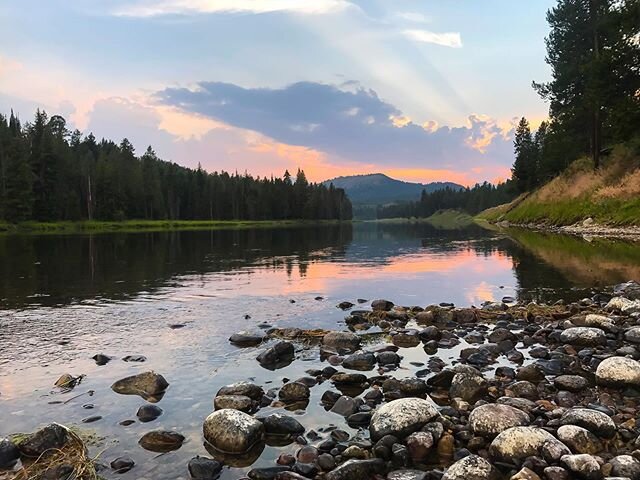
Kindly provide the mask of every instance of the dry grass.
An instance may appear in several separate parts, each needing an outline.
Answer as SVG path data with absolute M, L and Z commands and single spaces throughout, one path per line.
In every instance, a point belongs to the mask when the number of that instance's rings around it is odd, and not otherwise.
M 623 176 L 617 183 L 600 188 L 595 194 L 596 197 L 601 198 L 623 198 L 627 199 L 640 196 L 640 168 Z
M 23 468 L 16 473 L 15 480 L 39 480 L 45 478 L 45 474 L 56 470 L 63 467 L 69 467 L 71 470 L 67 477 L 59 477 L 71 480 L 99 480 L 100 478 L 97 474 L 94 463 L 95 459 L 88 456 L 87 450 L 83 441 L 77 434 L 72 431 L 68 431 L 69 441 L 60 449 L 53 449 L 46 452 L 36 459 L 30 462 L 24 462 Z

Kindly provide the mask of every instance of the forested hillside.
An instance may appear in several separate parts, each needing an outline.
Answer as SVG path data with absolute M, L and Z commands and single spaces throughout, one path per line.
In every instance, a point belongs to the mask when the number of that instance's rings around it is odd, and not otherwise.
M 42 111 L 37 111 L 33 121 L 23 126 L 12 111 L 9 117 L 0 115 L 0 219 L 10 222 L 76 220 L 117 220 L 136 219 L 159 220 L 219 220 L 352 219 L 351 203 L 342 189 L 310 183 L 299 169 L 294 179 L 287 171 L 282 178 L 255 178 L 247 174 L 209 173 L 200 168 L 194 170 L 158 158 L 150 146 L 140 157 L 136 155 L 133 145 L 126 139 L 117 144 L 109 140 L 97 141 L 92 134 L 83 137 L 79 131 L 69 132 L 64 118 L 56 115 L 49 117 Z

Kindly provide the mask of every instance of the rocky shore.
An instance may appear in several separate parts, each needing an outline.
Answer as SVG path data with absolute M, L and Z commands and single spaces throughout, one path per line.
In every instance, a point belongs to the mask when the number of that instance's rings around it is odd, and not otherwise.
M 580 222 L 570 225 L 557 226 L 539 223 L 514 224 L 507 221 L 500 221 L 495 223 L 498 227 L 505 228 L 513 227 L 530 229 L 535 231 L 553 233 L 574 235 L 587 238 L 591 237 L 614 238 L 624 239 L 637 241 L 640 240 L 640 226 L 618 226 L 604 225 L 596 223 L 590 218 Z
M 345 331 L 335 331 L 271 328 L 254 332 L 239 332 L 229 339 L 234 346 L 256 350 L 256 362 L 272 372 L 305 360 L 306 375 L 299 378 L 283 378 L 280 386 L 242 382 L 221 386 L 212 400 L 213 412 L 202 421 L 203 454 L 184 462 L 185 479 L 236 478 L 290 480 L 316 479 L 337 480 L 502 480 L 594 480 L 621 478 L 640 480 L 640 325 L 640 284 L 629 282 L 571 304 L 520 304 L 509 297 L 474 308 L 460 308 L 447 304 L 418 307 L 397 306 L 386 300 L 375 300 L 366 310 L 346 301 L 337 306 L 345 311 Z M 1 478 L 83 479 L 108 478 L 135 471 L 135 461 L 126 455 L 106 459 L 89 457 L 78 433 L 54 422 L 34 433 L 0 439 Z M 136 412 L 139 422 L 152 422 L 164 413 L 157 404 L 170 389 L 170 382 L 159 373 L 148 371 L 117 380 L 111 389 L 119 395 L 138 395 L 148 402 Z M 177 431 L 151 430 L 139 439 L 140 448 L 161 454 L 180 449 L 186 437 Z M 321 408 L 335 416 L 332 424 L 319 428 L 308 428 L 299 413 Z M 264 454 L 266 445 L 282 449 L 269 466 L 252 467 Z M 56 381 L 58 388 L 72 388 L 83 379 L 67 375 Z M 314 388 L 323 390 L 319 404 L 312 402 Z M 93 360 L 107 364 L 110 358 L 99 353 Z

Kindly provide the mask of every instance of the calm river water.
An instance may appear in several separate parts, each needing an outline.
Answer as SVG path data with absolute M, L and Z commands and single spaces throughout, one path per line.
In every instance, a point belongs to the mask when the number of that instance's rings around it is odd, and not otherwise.
M 117 456 L 130 455 L 137 466 L 119 479 L 164 479 L 187 478 L 186 463 L 194 454 L 206 455 L 201 434 L 202 421 L 212 411 L 214 395 L 222 385 L 250 379 L 266 387 L 281 385 L 283 378 L 299 378 L 307 368 L 318 367 L 317 351 L 305 351 L 292 365 L 277 371 L 263 370 L 254 359 L 262 348 L 236 349 L 227 342 L 232 333 L 243 330 L 255 331 L 265 326 L 343 329 L 345 313 L 335 307 L 340 302 L 386 298 L 402 306 L 449 302 L 464 307 L 509 296 L 524 300 L 553 302 L 559 299 L 578 299 L 608 285 L 640 278 L 640 245 L 614 241 L 593 241 L 524 232 L 495 233 L 478 227 L 444 232 L 422 224 L 364 224 L 339 226 L 63 236 L 0 236 L 0 437 L 14 432 L 28 432 L 52 421 L 79 427 L 96 435 L 91 449 L 107 464 Z M 152 423 L 121 426 L 120 421 L 134 418 L 142 398 L 116 395 L 109 387 L 118 378 L 149 370 L 163 374 L 171 385 L 159 405 L 165 413 Z M 159 456 L 138 446 L 137 441 L 146 432 L 156 429 L 176 430 L 188 438 L 180 450 Z M 309 408 L 296 414 L 307 428 L 317 428 L 333 423 L 345 429 L 343 419 L 316 406 L 327 386 L 313 387 Z M 52 385 L 62 373 L 87 376 L 71 393 L 60 393 Z M 267 448 L 253 466 L 270 466 L 280 452 L 294 452 L 295 445 Z M 409 360 L 425 361 L 425 352 L 419 347 L 400 352 Z M 100 352 L 115 358 L 105 366 L 97 366 L 91 357 Z M 119 360 L 126 355 L 145 355 L 145 363 L 130 363 Z M 239 478 L 247 469 L 228 469 L 222 478 Z M 438 354 L 448 361 L 458 357 L 458 351 L 442 351 Z M 83 424 L 81 420 L 94 415 L 103 417 L 95 423 Z M 261 416 L 278 409 L 261 409 Z

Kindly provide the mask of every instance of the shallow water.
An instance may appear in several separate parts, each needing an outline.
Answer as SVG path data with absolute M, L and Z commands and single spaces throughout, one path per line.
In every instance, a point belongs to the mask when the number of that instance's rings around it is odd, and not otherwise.
M 131 455 L 137 466 L 119 479 L 164 479 L 187 478 L 186 463 L 195 454 L 205 455 L 200 426 L 212 409 L 214 395 L 221 386 L 241 380 L 253 380 L 267 389 L 281 385 L 282 379 L 303 377 L 305 369 L 321 367 L 317 348 L 301 351 L 295 363 L 274 372 L 260 368 L 254 357 L 265 347 L 238 349 L 228 344 L 228 336 L 239 330 L 257 330 L 261 324 L 284 327 L 343 329 L 345 313 L 334 306 L 344 300 L 387 298 L 401 305 L 425 305 L 447 301 L 463 307 L 510 295 L 522 300 L 548 301 L 581 298 L 605 286 L 640 277 L 640 245 L 621 242 L 600 242 L 514 231 L 508 235 L 475 228 L 442 232 L 423 224 L 362 224 L 341 226 L 61 236 L 0 236 L 0 436 L 33 430 L 50 421 L 79 426 L 100 438 L 90 449 L 107 463 L 120 455 Z M 122 427 L 118 422 L 133 418 L 143 399 L 115 394 L 109 387 L 117 379 L 150 369 L 164 375 L 171 385 L 159 405 L 165 413 L 153 422 Z M 298 420 L 309 429 L 334 424 L 354 434 L 367 435 L 347 427 L 344 419 L 317 406 L 322 393 L 332 386 L 327 382 L 312 388 L 310 403 Z M 160 455 L 143 450 L 136 442 L 144 433 L 157 429 L 177 430 L 188 439 L 179 451 Z M 405 357 L 397 376 L 412 375 L 417 368 L 408 364 L 429 359 L 420 346 L 398 352 Z M 87 376 L 73 392 L 59 393 L 52 385 L 62 373 Z M 296 445 L 267 448 L 253 466 L 271 466 L 279 452 L 295 452 Z M 464 342 L 453 349 L 442 349 L 436 354 L 449 363 L 456 360 Z M 89 358 L 100 352 L 115 358 L 100 368 Z M 119 359 L 135 353 L 148 357 L 145 363 L 126 363 Z M 247 469 L 228 469 L 222 478 L 237 478 Z M 82 419 L 95 415 L 103 416 L 97 423 L 83 424 Z M 264 408 L 260 416 L 280 409 Z

